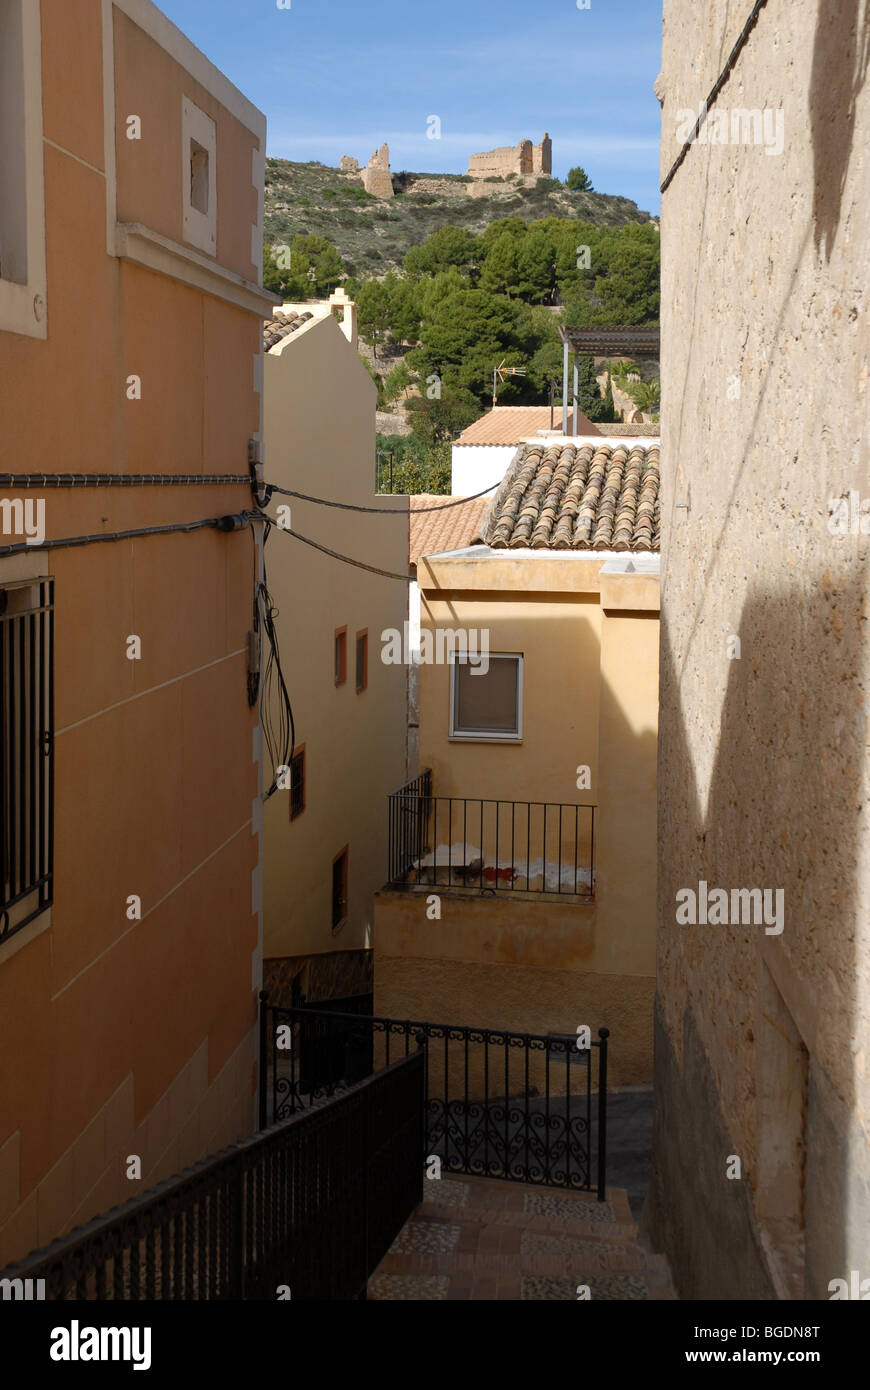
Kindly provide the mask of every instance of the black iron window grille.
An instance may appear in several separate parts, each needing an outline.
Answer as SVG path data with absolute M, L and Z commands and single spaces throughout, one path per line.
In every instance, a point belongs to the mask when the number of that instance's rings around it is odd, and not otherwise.
M 53 890 L 53 579 L 42 579 L 0 588 L 0 944 L 51 906 Z
M 290 763 L 290 817 L 291 821 L 297 818 L 305 808 L 305 748 L 296 751 Z

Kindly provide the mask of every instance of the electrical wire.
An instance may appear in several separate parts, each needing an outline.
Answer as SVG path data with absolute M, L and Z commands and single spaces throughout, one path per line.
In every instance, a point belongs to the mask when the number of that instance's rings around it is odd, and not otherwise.
M 291 769 L 295 750 L 295 725 L 290 697 L 281 663 L 276 623 L 279 612 L 269 591 L 266 578 L 265 551 L 271 528 L 270 520 L 261 514 L 259 518 L 266 521 L 263 549 L 263 579 L 257 586 L 255 605 L 258 630 L 262 629 L 268 644 L 268 653 L 260 686 L 260 715 L 265 749 L 271 763 L 272 780 L 268 790 L 264 794 L 264 800 L 268 800 L 279 788 L 278 769 Z
M 93 544 L 113 542 L 146 536 L 198 531 L 205 528 L 228 530 L 240 528 L 228 524 L 236 518 L 220 517 L 184 523 L 174 523 L 165 525 L 86 535 L 35 542 L 28 541 L 0 547 L 0 558 L 12 555 L 56 550 Z M 236 514 L 247 523 L 254 515 L 250 513 Z
M 323 545 L 295 531 L 279 526 L 277 529 L 330 557 L 379 576 L 401 581 L 407 584 L 414 582 L 413 576 L 389 571 L 352 558 Z M 266 518 L 271 525 L 275 525 L 273 518 Z
M 738 57 L 768 0 L 756 0 L 754 7 L 720 74 L 705 101 L 703 113 L 698 118 L 688 140 L 684 144 L 660 188 L 662 194 L 666 191 L 679 168 L 685 160 L 689 149 L 696 139 L 706 120 L 707 113 L 727 81 L 736 63 Z
M 290 496 L 303 500 L 325 506 L 358 512 L 386 515 L 393 514 L 408 517 L 411 508 L 377 508 L 328 500 L 271 484 L 266 484 L 267 502 L 272 493 Z M 499 486 L 501 480 L 490 487 L 472 495 L 432 507 L 414 508 L 413 516 L 443 510 L 461 505 L 470 500 L 475 500 L 492 492 Z
M 278 767 L 290 768 L 295 750 L 295 727 L 290 698 L 281 664 L 275 619 L 279 613 L 266 584 L 265 546 L 271 527 L 270 519 L 262 512 L 247 511 L 197 521 L 54 539 L 35 544 L 24 542 L 0 547 L 0 557 L 38 551 L 50 551 L 155 535 L 196 532 L 207 528 L 226 532 L 244 530 L 254 521 L 265 521 L 263 571 L 264 579 L 257 584 L 254 603 L 255 631 L 264 633 L 268 646 L 268 655 L 259 688 L 261 720 L 265 747 L 272 764 L 273 779 L 265 798 L 271 797 L 278 788 Z M 257 690 L 254 674 L 249 671 L 248 686 L 249 703 L 255 703 Z
M 250 475 L 226 474 L 105 474 L 67 473 L 42 473 L 22 474 L 0 473 L 0 487 L 15 489 L 78 487 L 100 488 L 113 486 L 128 487 L 151 486 L 250 485 Z M 377 508 L 339 502 L 316 497 L 272 484 L 263 484 L 269 493 L 276 493 L 335 508 L 381 515 L 392 514 L 408 516 L 409 508 Z M 415 509 L 415 514 L 438 511 L 461 505 L 466 501 L 475 500 L 493 491 L 497 484 L 478 493 L 435 506 Z
M 155 486 L 250 485 L 250 475 L 228 474 L 168 474 L 58 473 L 36 473 L 24 474 L 0 473 L 0 486 L 10 489 L 22 489 L 60 487 L 81 487 L 100 488 L 114 486 L 126 487 Z

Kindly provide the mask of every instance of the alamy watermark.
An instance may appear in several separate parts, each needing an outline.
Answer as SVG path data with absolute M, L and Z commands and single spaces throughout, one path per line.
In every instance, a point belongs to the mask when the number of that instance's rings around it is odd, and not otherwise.
M 42 545 L 45 539 L 45 499 L 0 499 L 0 527 L 3 535 L 12 535 L 24 537 L 27 545 Z
M 851 1270 L 848 1280 L 844 1278 L 836 1278 L 829 1281 L 828 1287 L 831 1301 L 840 1300 L 865 1301 L 870 1300 L 870 1278 L 861 1279 L 860 1271 Z
M 707 881 L 700 880 L 697 888 L 680 888 L 676 894 L 676 922 L 681 925 L 765 925 L 765 935 L 780 935 L 784 925 L 784 889 L 734 888 L 729 891 L 723 888 L 708 889 Z
M 410 640 L 410 625 L 406 622 L 401 633 L 396 628 L 384 629 L 381 634 L 382 649 L 380 658 L 384 664 L 434 664 L 441 665 L 454 662 L 471 665 L 471 675 L 485 675 L 489 670 L 490 634 L 488 629 L 421 629 L 418 650 L 413 647 Z
M 52 1329 L 49 1356 L 54 1361 L 115 1361 L 132 1362 L 134 1372 L 151 1368 L 151 1327 L 81 1326 L 78 1320 L 73 1319 L 69 1327 L 59 1326 Z
M 681 144 L 688 142 L 704 145 L 763 145 L 767 156 L 781 155 L 784 148 L 784 108 L 716 108 L 709 111 L 705 100 L 697 112 L 689 107 L 677 111 L 676 140 Z M 693 133 L 699 121 L 700 125 L 697 134 Z
M 829 532 L 833 535 L 870 535 L 870 497 L 862 500 L 857 489 L 852 489 L 838 497 L 828 496 L 828 507 L 829 515 L 827 524 Z
M 2 1278 L 0 1282 L 0 1298 L 4 1300 L 41 1301 L 45 1300 L 45 1279 L 19 1278 Z

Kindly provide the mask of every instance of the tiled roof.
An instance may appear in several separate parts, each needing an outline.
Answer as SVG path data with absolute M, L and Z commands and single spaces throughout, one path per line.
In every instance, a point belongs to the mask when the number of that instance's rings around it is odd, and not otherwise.
M 293 332 L 302 327 L 304 323 L 315 317 L 311 312 L 285 311 L 277 308 L 273 320 L 264 323 L 263 334 L 264 350 L 268 351 Z
M 445 503 L 459 500 L 440 495 L 419 494 L 409 497 L 410 509 L 409 564 L 415 565 L 422 556 L 463 548 L 472 544 L 479 534 L 480 526 L 491 499 L 486 497 L 468 499 L 455 506 L 443 507 Z M 441 506 L 441 510 L 424 512 L 419 509 Z
M 568 550 L 659 551 L 660 539 L 659 471 L 660 455 L 659 444 L 604 445 L 555 443 L 549 446 L 544 442 L 522 446 L 493 499 L 484 525 L 486 541 L 493 548 L 526 548 Z
M 525 439 L 536 434 L 538 430 L 549 429 L 551 425 L 550 406 L 505 406 L 494 408 L 465 429 L 453 443 L 460 445 L 518 445 Z M 578 434 L 595 435 L 601 432 L 578 410 Z M 553 412 L 554 428 L 561 430 L 561 405 L 557 405 Z M 569 410 L 569 420 L 573 425 L 573 415 Z

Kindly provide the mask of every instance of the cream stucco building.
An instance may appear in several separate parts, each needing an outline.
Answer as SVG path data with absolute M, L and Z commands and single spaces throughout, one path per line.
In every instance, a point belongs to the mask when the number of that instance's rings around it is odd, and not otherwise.
M 287 305 L 265 329 L 264 394 L 265 473 L 268 482 L 331 501 L 381 509 L 389 516 L 326 507 L 275 493 L 268 511 L 290 507 L 289 533 L 275 527 L 266 546 L 267 580 L 275 608 L 282 666 L 292 704 L 296 746 L 290 788 L 277 790 L 265 803 L 264 924 L 264 985 L 274 1001 L 290 1000 L 294 983 L 313 1001 L 371 992 L 372 894 L 383 882 L 386 860 L 386 797 L 404 779 L 406 751 L 406 667 L 382 661 L 382 632 L 402 629 L 407 616 L 407 583 L 350 566 L 306 544 L 297 534 L 362 562 L 402 576 L 408 573 L 408 501 L 374 495 L 376 390 L 356 351 L 356 307 L 338 290 L 330 302 Z
M 480 527 L 480 544 L 418 560 L 422 640 L 431 642 L 419 669 L 420 768 L 428 772 L 426 822 L 411 835 L 397 830 L 391 866 L 394 880 L 377 898 L 375 940 L 376 1013 L 536 1032 L 574 1032 L 579 1024 L 611 1028 L 611 1074 L 618 1083 L 651 1080 L 656 870 L 655 838 L 658 654 L 658 443 L 596 437 L 530 441 L 521 446 Z M 487 650 L 487 671 L 455 659 L 456 652 Z M 441 899 L 437 921 L 426 910 L 432 893 Z M 396 817 L 408 816 L 414 802 L 396 802 Z

